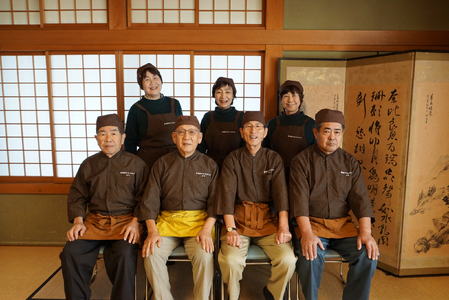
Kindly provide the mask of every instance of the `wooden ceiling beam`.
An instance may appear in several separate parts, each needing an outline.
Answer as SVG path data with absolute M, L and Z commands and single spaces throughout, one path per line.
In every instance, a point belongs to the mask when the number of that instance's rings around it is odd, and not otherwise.
M 351 31 L 329 30 L 222 30 L 216 29 L 212 30 L 184 29 L 180 30 L 168 29 L 156 30 L 152 29 L 130 30 L 0 30 L 0 50 L 64 50 L 68 48 L 79 49 L 144 49 L 158 48 L 161 44 L 172 48 L 178 45 L 189 45 L 201 49 L 212 49 L 218 45 L 233 45 L 243 49 L 257 45 L 282 45 L 287 49 L 292 48 L 296 49 L 313 46 L 313 51 L 317 48 L 333 47 L 341 49 L 345 47 L 394 47 L 418 48 L 437 47 L 444 49 L 449 49 L 449 31 L 365 31 L 355 30 Z

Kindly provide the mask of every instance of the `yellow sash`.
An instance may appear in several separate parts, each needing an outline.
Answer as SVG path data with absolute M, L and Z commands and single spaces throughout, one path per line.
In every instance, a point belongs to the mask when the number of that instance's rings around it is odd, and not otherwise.
M 157 223 L 157 228 L 161 236 L 182 237 L 189 237 L 196 236 L 203 226 L 207 218 L 207 214 L 205 210 L 173 211 L 162 211 L 158 216 L 156 221 Z

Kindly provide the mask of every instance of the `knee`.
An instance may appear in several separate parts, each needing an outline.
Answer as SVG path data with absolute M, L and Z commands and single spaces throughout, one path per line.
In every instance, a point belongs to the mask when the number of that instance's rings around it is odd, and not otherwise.
M 363 254 L 359 257 L 359 261 L 364 267 L 364 268 L 372 270 L 374 273 L 374 271 L 377 267 L 377 260 L 373 260 L 369 258 L 366 251 L 363 251 Z
M 123 241 L 119 241 L 118 244 L 111 245 L 110 247 L 105 247 L 103 253 L 105 261 L 111 262 L 115 262 L 117 264 L 124 265 L 137 266 L 137 257 L 138 245 L 134 245 Z
M 288 251 L 290 252 L 284 252 L 283 255 L 281 255 L 272 262 L 273 265 L 282 265 L 289 268 L 294 268 L 296 264 L 297 260 L 297 258 L 294 254 L 293 251 Z
M 197 262 L 203 265 L 206 264 L 213 264 L 213 254 L 207 252 L 202 249 L 199 249 L 199 250 L 194 253 L 193 252 L 192 259 L 190 259 L 194 262 Z
M 236 252 L 232 251 L 229 251 L 225 254 L 222 253 L 224 252 L 220 252 L 218 259 L 220 265 L 225 265 L 230 269 L 239 269 L 244 267 L 245 265 L 245 257 L 243 257 Z
M 70 241 L 65 244 L 65 245 L 59 256 L 62 262 L 63 261 L 64 261 L 76 255 L 80 254 L 79 247 L 76 246 L 76 241 L 72 241 L 71 243 Z
M 151 266 L 151 265 L 164 264 L 168 261 L 168 258 L 164 257 L 160 251 L 156 251 L 156 248 L 153 255 L 151 253 L 146 257 L 144 257 L 144 264 L 147 265 L 147 264 Z
M 364 246 L 363 244 L 361 249 L 357 251 L 358 256 L 356 257 L 356 261 L 359 261 L 363 263 L 364 264 L 377 266 L 377 260 L 373 260 L 369 258 L 368 259 L 367 249 L 365 245 Z
M 69 255 L 65 249 L 63 249 L 59 255 L 59 257 L 61 261 L 61 262 L 64 266 L 65 261 L 66 262 Z
M 289 255 L 281 258 L 277 260 L 277 264 L 272 261 L 272 268 L 276 268 L 280 272 L 286 276 L 291 276 L 294 272 L 296 268 L 296 264 L 297 258 L 293 255 Z
M 120 256 L 125 258 L 134 259 L 134 258 L 137 259 L 138 246 L 136 245 L 126 243 L 129 244 L 122 247 L 120 247 L 120 251 L 118 251 Z
M 63 248 L 60 254 L 59 255 L 60 259 L 62 260 L 66 258 L 69 254 L 69 250 L 67 248 L 67 243 Z
M 288 255 L 286 257 L 285 255 L 284 261 L 290 265 L 295 265 L 297 261 L 297 258 L 294 252 L 293 251 L 289 251 Z
M 305 256 L 301 255 L 300 255 L 297 260 L 296 265 L 296 271 L 301 274 L 301 271 L 306 272 L 311 272 L 312 270 L 321 269 L 324 267 L 324 255 L 322 258 L 318 255 L 316 259 L 312 260 L 307 260 Z

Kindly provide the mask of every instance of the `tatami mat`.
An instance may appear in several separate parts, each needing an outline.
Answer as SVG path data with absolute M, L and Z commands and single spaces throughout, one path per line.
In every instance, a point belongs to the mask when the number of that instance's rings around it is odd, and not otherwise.
M 30 247 L 0 246 L 0 300 L 25 300 L 48 279 L 60 267 L 59 254 L 62 247 Z M 382 300 L 386 299 L 397 300 L 408 299 L 412 300 L 431 299 L 446 299 L 449 294 L 449 276 L 397 277 L 385 274 L 382 270 L 377 270 L 373 279 L 370 300 Z M 247 266 L 242 283 L 241 300 L 263 300 L 262 289 L 266 282 L 270 273 L 269 266 Z M 190 263 L 178 262 L 169 267 L 172 286 L 172 291 L 176 300 L 185 300 L 192 299 L 192 280 Z M 319 300 L 328 300 L 341 299 L 343 287 L 338 276 L 338 264 L 326 264 L 319 296 Z M 61 275 L 59 271 L 32 299 L 64 299 Z M 109 299 L 111 285 L 100 261 L 98 277 L 92 286 L 93 299 Z M 144 292 L 143 284 L 139 289 L 139 293 Z M 292 293 L 296 293 L 293 285 Z

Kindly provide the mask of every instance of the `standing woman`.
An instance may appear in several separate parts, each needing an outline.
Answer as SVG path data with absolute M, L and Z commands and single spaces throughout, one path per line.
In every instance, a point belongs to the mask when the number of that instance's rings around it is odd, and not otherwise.
M 172 138 L 172 133 L 175 130 L 174 125 L 178 116 L 182 114 L 182 109 L 178 100 L 164 96 L 161 92 L 163 82 L 162 77 L 158 69 L 149 62 L 137 69 L 137 81 L 140 87 L 145 93 L 140 100 L 130 108 L 126 124 L 124 147 L 125 151 L 136 154 L 145 161 L 150 169 L 157 159 L 166 154 L 177 149 Z
M 315 121 L 299 110 L 304 98 L 302 85 L 297 81 L 286 80 L 279 88 L 279 95 L 284 111 L 278 116 L 270 120 L 267 125 L 268 133 L 264 141 L 263 146 L 278 152 L 284 161 L 287 183 L 289 177 L 290 163 L 294 156 L 311 145 L 317 143 L 313 133 L 313 129 L 315 125 Z
M 214 97 L 217 106 L 214 111 L 207 112 L 204 116 L 201 122 L 201 131 L 203 134 L 203 141 L 198 147 L 198 151 L 205 153 L 215 161 L 218 165 L 221 171 L 223 161 L 228 154 L 246 144 L 241 137 L 239 130 L 241 124 L 243 113 L 231 106 L 236 95 L 236 89 L 232 78 L 219 77 L 213 86 L 212 91 L 212 97 Z

